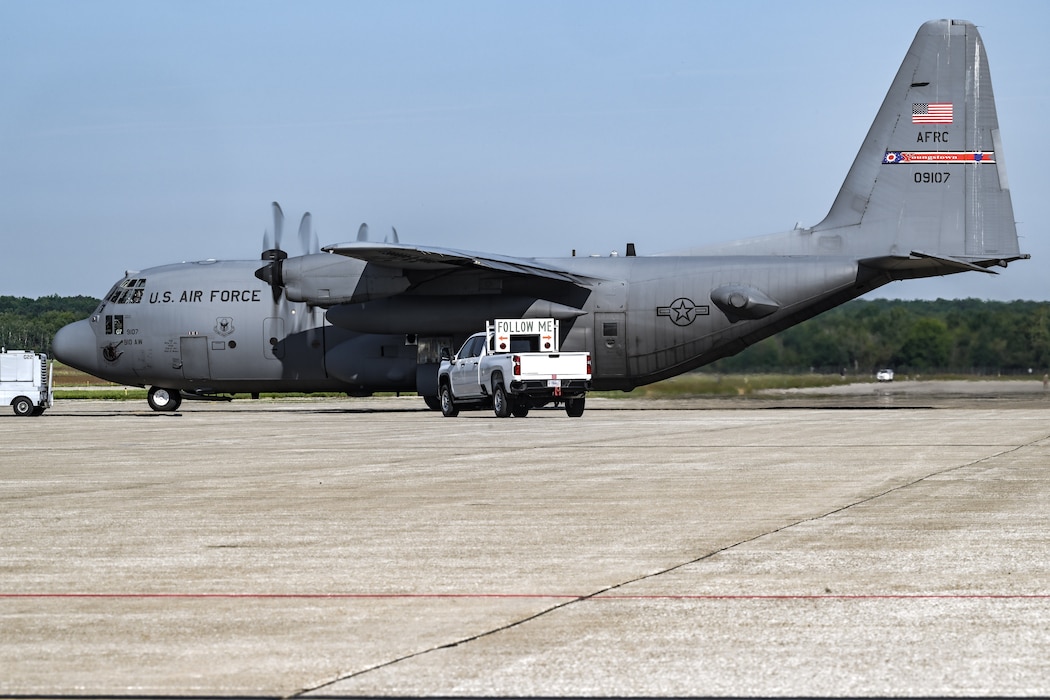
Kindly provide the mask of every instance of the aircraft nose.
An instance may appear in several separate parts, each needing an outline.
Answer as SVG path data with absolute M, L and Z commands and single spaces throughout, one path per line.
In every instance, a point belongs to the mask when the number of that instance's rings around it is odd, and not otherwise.
M 52 351 L 56 359 L 65 364 L 90 374 L 95 374 L 98 370 L 98 346 L 94 331 L 88 320 L 80 320 L 59 329 L 52 342 Z

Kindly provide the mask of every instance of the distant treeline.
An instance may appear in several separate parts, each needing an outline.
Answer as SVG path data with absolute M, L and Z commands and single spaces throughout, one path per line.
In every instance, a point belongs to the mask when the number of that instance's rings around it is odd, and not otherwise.
M 85 296 L 63 297 L 54 295 L 34 299 L 0 295 L 0 345 L 8 349 L 27 350 L 51 354 L 51 341 L 56 331 L 64 325 L 89 316 L 99 305 L 100 299 Z
M 1050 368 L 1050 302 L 993 302 L 970 299 L 926 301 L 855 300 L 763 341 L 738 354 L 709 365 L 707 370 L 727 373 L 772 371 L 779 372 L 813 371 L 864 374 L 883 367 L 906 373 L 940 372 L 984 375 L 1028 373 L 1028 369 L 1041 374 Z
M 864 375 L 884 366 L 905 373 L 945 372 L 986 375 L 1027 373 L 1029 369 L 1041 374 L 1050 368 L 1050 302 L 989 302 L 971 299 L 926 301 L 855 300 L 765 340 L 736 355 L 707 366 L 706 371 L 730 373 L 769 372 L 844 372 Z M 90 316 L 100 300 L 84 296 L 68 297 L 50 296 L 34 299 L 0 295 L 0 344 L 7 348 L 33 350 L 51 354 L 51 339 L 62 325 Z

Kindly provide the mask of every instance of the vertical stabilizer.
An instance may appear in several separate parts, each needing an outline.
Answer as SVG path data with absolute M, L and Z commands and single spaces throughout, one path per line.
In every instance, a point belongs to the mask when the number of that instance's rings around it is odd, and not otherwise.
M 844 252 L 856 254 L 872 266 L 899 270 L 907 276 L 936 274 L 1001 264 L 1027 256 L 1020 255 L 985 47 L 974 24 L 957 20 L 928 21 L 920 28 L 827 217 L 811 230 L 817 237 L 841 239 Z

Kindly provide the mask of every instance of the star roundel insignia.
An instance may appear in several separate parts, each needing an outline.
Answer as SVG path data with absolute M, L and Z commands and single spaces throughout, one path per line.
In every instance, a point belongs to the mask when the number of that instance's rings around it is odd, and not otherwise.
M 697 315 L 709 315 L 710 311 L 709 306 L 703 305 L 697 306 L 690 298 L 680 297 L 667 306 L 657 307 L 657 316 L 667 316 L 675 325 L 682 326 L 687 326 L 693 323 Z

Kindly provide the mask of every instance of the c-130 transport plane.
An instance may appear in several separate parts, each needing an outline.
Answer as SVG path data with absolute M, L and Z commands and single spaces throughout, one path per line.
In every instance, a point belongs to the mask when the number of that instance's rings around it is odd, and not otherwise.
M 1030 257 L 1020 253 L 985 49 L 975 25 L 960 20 L 926 22 L 919 30 L 827 216 L 813 227 L 675 254 L 637 257 L 630 243 L 625 257 L 518 258 L 391 242 L 356 241 L 289 258 L 277 245 L 257 261 L 209 261 L 166 266 L 126 274 L 91 317 L 62 328 L 53 340 L 54 355 L 63 362 L 109 381 L 151 387 L 148 400 L 155 410 L 175 410 L 183 393 L 202 395 L 272 391 L 343 391 L 357 396 L 377 391 L 417 391 L 435 409 L 440 348 L 453 347 L 495 317 L 553 317 L 561 320 L 562 350 L 591 352 L 594 390 L 628 390 L 700 367 L 892 281 L 990 269 Z

